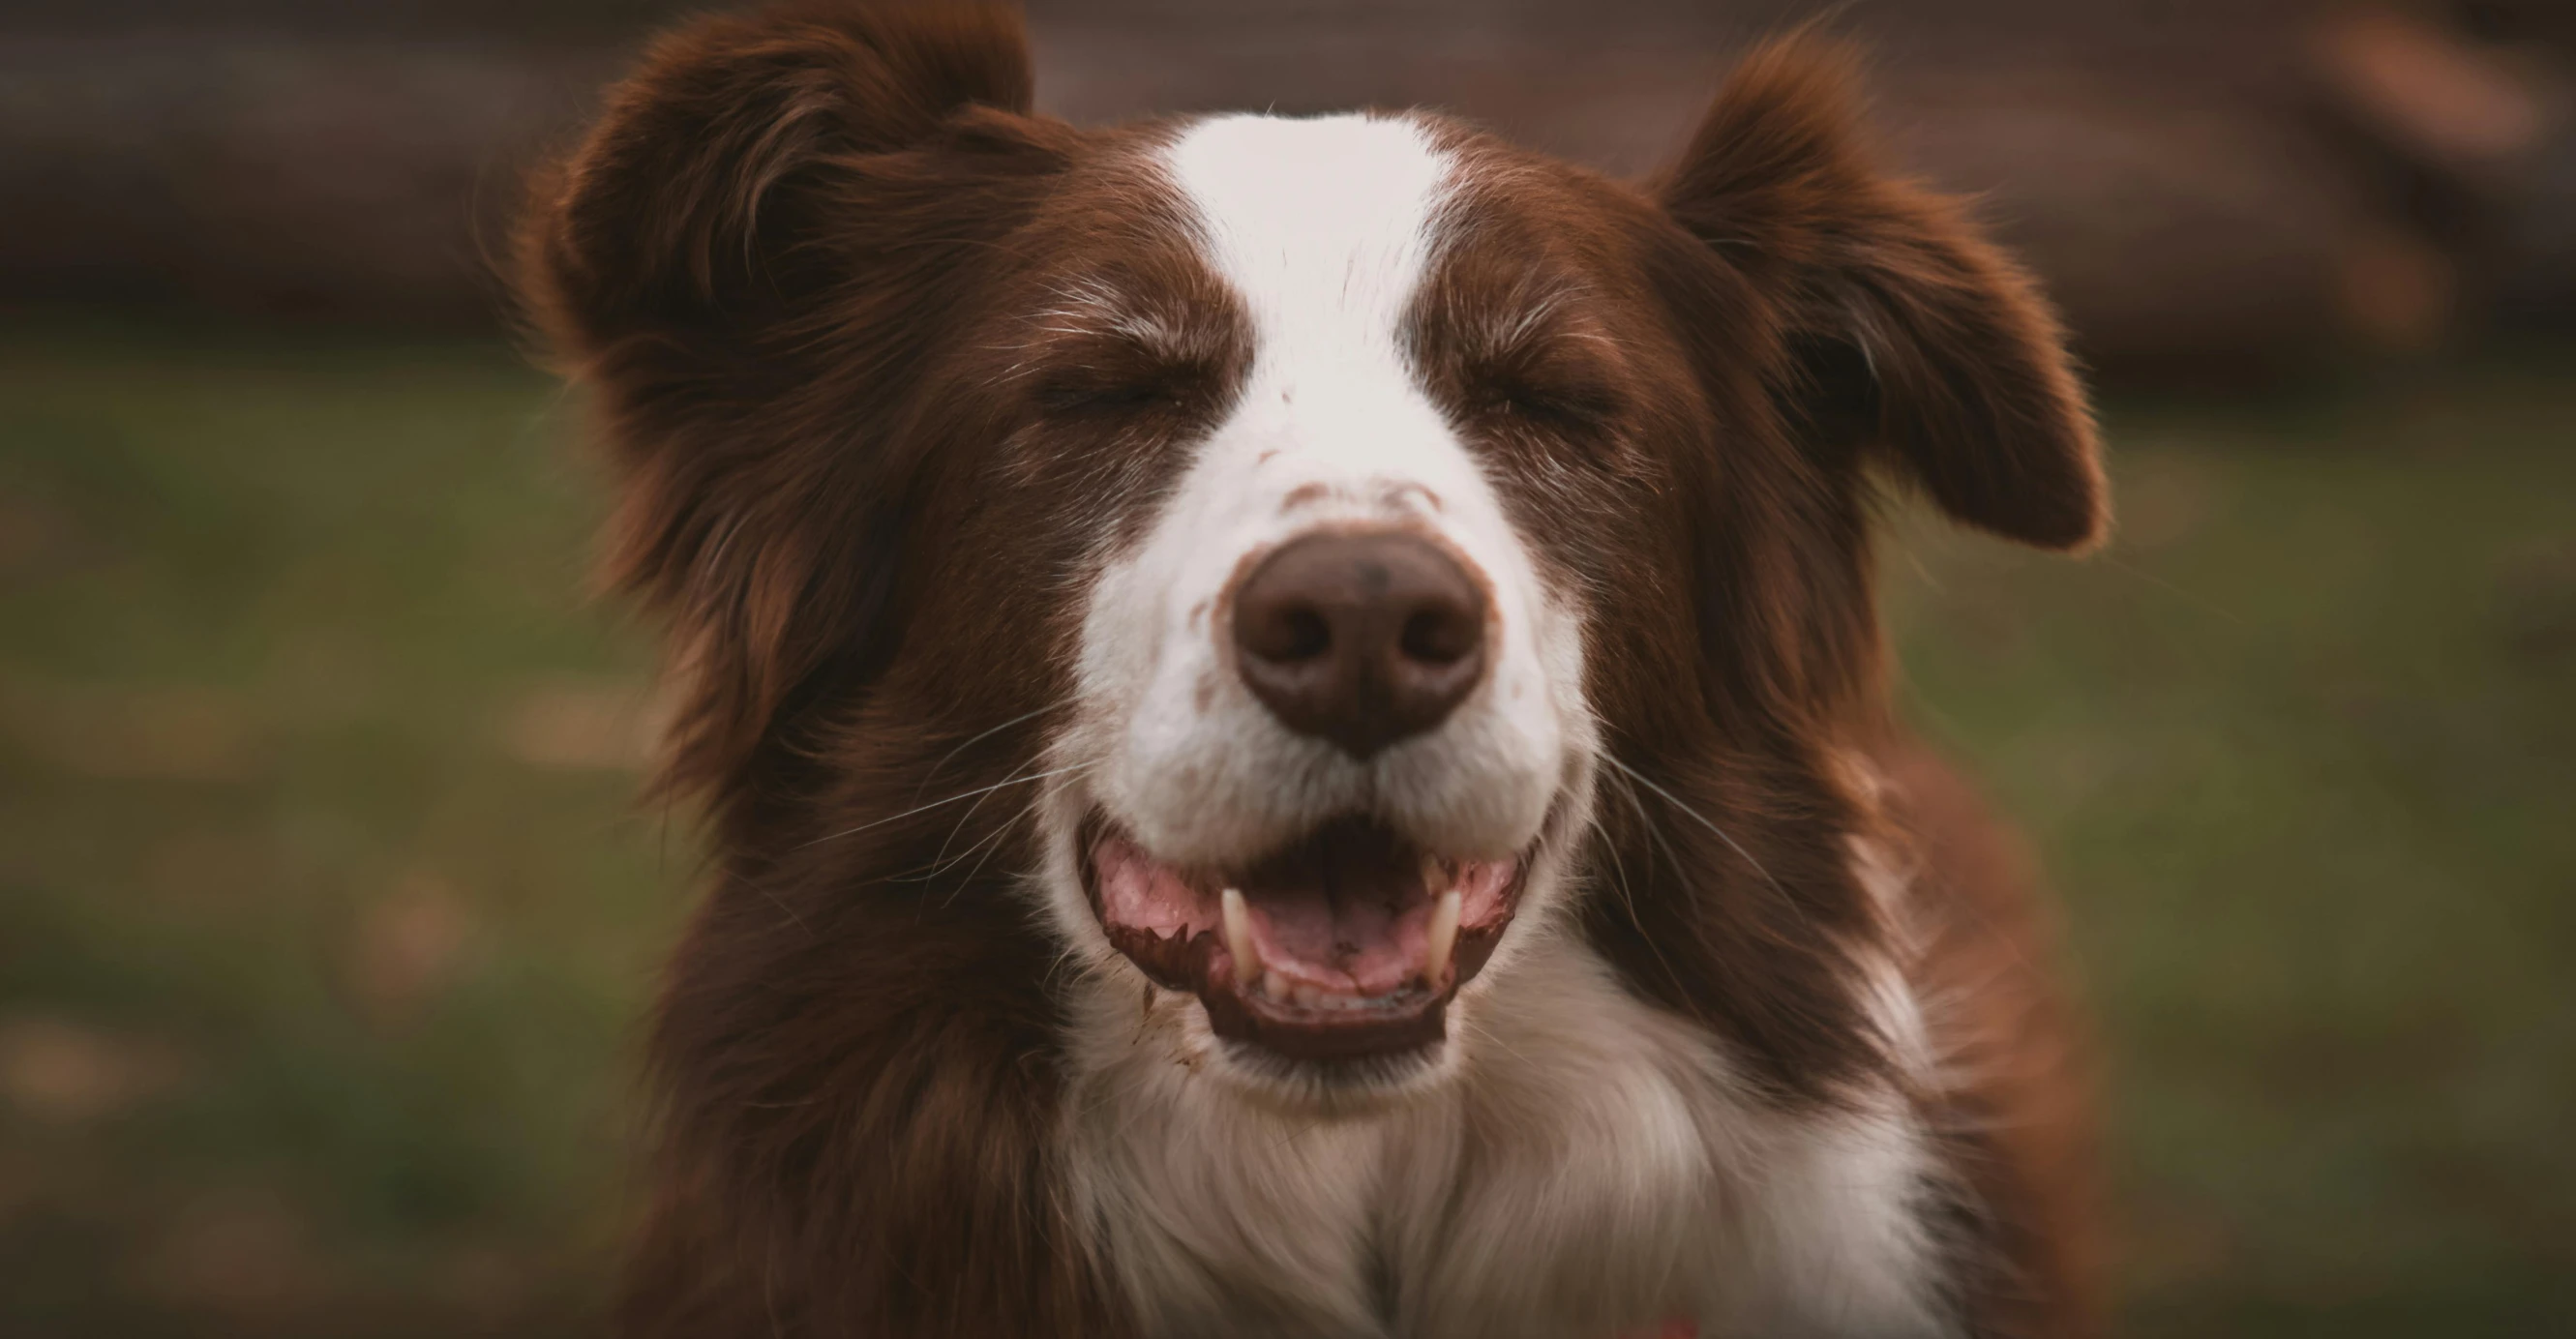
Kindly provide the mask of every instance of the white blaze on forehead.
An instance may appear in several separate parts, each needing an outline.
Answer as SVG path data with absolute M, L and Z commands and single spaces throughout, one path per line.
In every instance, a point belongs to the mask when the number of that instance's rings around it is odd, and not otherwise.
M 1390 519 L 1387 500 L 1411 488 L 1413 507 L 1491 495 L 1475 461 L 1418 383 L 1403 345 L 1406 316 L 1434 260 L 1454 163 L 1416 121 L 1351 115 L 1312 119 L 1237 116 L 1212 119 L 1189 130 L 1169 151 L 1169 172 L 1196 216 L 1206 260 L 1236 293 L 1253 327 L 1253 359 L 1240 407 L 1211 443 L 1200 470 L 1243 471 L 1250 496 L 1238 518 L 1258 529 L 1279 520 L 1278 499 L 1329 489 L 1329 503 L 1305 519 Z M 1499 519 L 1452 515 L 1441 528 L 1482 527 L 1493 541 L 1512 544 Z M 1235 531 L 1206 537 L 1213 549 L 1278 538 Z
M 1405 309 L 1429 262 L 1433 222 L 1451 166 L 1415 121 L 1351 116 L 1298 120 L 1239 115 L 1209 120 L 1192 128 L 1169 150 L 1168 163 L 1176 185 L 1197 209 L 1210 259 L 1246 303 L 1259 338 L 1259 361 L 1274 369 L 1314 370 L 1363 362 L 1402 367 L 1398 336 Z

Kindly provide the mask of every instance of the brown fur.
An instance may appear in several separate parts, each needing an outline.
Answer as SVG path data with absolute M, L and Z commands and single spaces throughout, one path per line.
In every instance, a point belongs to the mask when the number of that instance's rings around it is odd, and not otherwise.
M 2032 861 L 1954 772 L 1917 744 L 1897 742 L 1879 756 L 1889 793 L 1885 828 L 1917 899 L 1914 929 L 1923 942 L 1911 975 L 1942 1031 L 1943 1064 L 1975 1078 L 1972 1084 L 1920 1095 L 1928 1122 L 1942 1139 L 1966 1194 L 1954 1207 L 1969 1241 L 1984 1248 L 1960 1259 L 1961 1290 L 1979 1335 L 2082 1336 L 2099 1331 L 2099 1210 L 2088 1056 L 2083 1035 L 2057 974 L 2061 945 L 2038 899 Z
M 651 1046 L 664 1135 L 621 1315 L 627 1333 L 664 1336 L 1116 1334 L 1129 1330 L 1059 1201 L 1056 950 L 1011 887 L 1036 861 L 1021 789 L 1069 695 L 1070 597 L 1094 544 L 1148 514 L 1195 427 L 1221 413 L 1244 359 L 1242 321 L 1158 207 L 1140 156 L 1161 131 L 1082 132 L 1033 115 L 1018 21 L 997 9 L 798 6 L 692 25 L 657 46 L 530 210 L 521 245 L 523 293 L 568 371 L 598 392 L 620 492 L 607 572 L 670 622 L 683 697 L 665 784 L 710 803 L 718 872 L 664 985 Z M 2062 1063 L 2070 1046 L 2018 870 L 1946 778 L 1887 725 L 1870 576 L 1871 464 L 1883 462 L 1965 523 L 2051 548 L 2094 543 L 2106 522 L 2093 433 L 2048 308 L 1947 200 L 1889 180 L 1867 162 L 1842 59 L 1796 41 L 1758 54 L 1724 91 L 1678 167 L 1642 191 L 1450 130 L 1497 209 L 1453 245 L 1411 320 L 1412 353 L 1445 410 L 1492 460 L 1521 532 L 1586 600 L 1597 638 L 1586 687 L 1624 772 L 1607 779 L 1584 932 L 1639 996 L 1708 1028 L 1785 1107 L 1826 1104 L 1891 1070 L 1854 986 L 1857 961 L 1893 941 L 1850 864 L 1850 836 L 1879 836 L 1911 854 L 1936 925 L 1916 977 L 1963 1000 L 1977 1087 L 1920 1096 L 1957 1155 L 1960 1304 L 1982 1333 L 2065 1335 L 2086 1328 L 2082 1105 Z M 1181 347 L 1067 359 L 1036 314 L 1065 274 L 1117 270 L 1124 290 L 1156 295 Z M 1506 347 L 1474 318 L 1550 267 L 1581 282 L 1555 319 L 1622 336 L 1591 364 Z M 1896 796 L 1882 809 L 1837 759 L 1883 757 Z M 990 803 L 921 807 L 991 787 Z

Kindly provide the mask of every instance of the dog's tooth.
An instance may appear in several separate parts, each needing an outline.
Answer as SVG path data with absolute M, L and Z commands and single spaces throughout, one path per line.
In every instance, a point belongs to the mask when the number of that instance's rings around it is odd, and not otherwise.
M 1221 904 L 1224 941 L 1232 958 L 1235 980 L 1239 983 L 1250 983 L 1263 973 L 1263 965 L 1249 925 L 1248 907 L 1241 890 L 1228 886 L 1221 893 Z
M 1425 890 L 1436 896 L 1451 886 L 1453 881 L 1442 861 L 1435 855 L 1425 853 L 1421 861 L 1421 874 Z
M 1453 886 L 1442 892 L 1432 911 L 1426 937 L 1426 950 L 1423 974 L 1426 983 L 1437 990 L 1449 968 L 1462 913 L 1462 893 Z
M 1315 1008 L 1320 1007 L 1323 997 L 1321 992 L 1311 984 L 1300 983 L 1293 989 L 1293 998 L 1300 1007 Z

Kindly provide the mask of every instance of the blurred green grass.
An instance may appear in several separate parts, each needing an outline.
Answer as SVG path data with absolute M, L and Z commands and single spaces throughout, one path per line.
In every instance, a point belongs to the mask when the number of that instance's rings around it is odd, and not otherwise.
M 1977 774 L 2043 850 L 2110 1053 L 2114 1150 L 2126 1214 L 2130 1333 L 2183 1335 L 2576 1334 L 2576 840 L 2576 387 L 2556 351 L 2536 351 L 2270 408 L 2119 405 L 2110 416 L 2124 530 L 2106 555 L 2071 565 L 1916 525 L 1893 603 L 1909 715 Z
M 634 805 L 634 764 L 649 708 L 643 643 L 580 593 L 594 490 L 572 456 L 553 389 L 500 347 L 58 326 L 0 332 L 0 1334 L 561 1334 L 584 1329 L 614 1252 L 635 1018 L 696 866 L 685 827 Z M 2117 405 L 2110 416 L 2126 526 L 2118 546 L 2086 564 L 2030 556 L 1909 517 L 1889 568 L 1907 711 L 2025 824 L 2063 892 L 2084 986 L 2108 1040 L 2129 1333 L 2140 1335 L 2554 1334 L 2576 1323 L 2576 729 L 2576 392 L 2556 351 L 2535 351 L 2272 406 Z
M 644 659 L 580 593 L 589 501 L 551 414 L 552 392 L 500 347 L 305 346 L 257 336 L 165 337 L 17 331 L 0 363 L 0 1022 L 0 1270 L 0 1332 L 15 1334 L 550 1332 L 577 1319 L 595 1288 L 611 1241 L 631 1021 L 692 869 L 685 840 L 633 806 L 632 754 Z

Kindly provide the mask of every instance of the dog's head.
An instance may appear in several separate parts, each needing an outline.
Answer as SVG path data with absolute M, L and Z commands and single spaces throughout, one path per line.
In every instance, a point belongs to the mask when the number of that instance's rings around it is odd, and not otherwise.
M 1839 58 L 1810 42 L 1771 47 L 1733 77 L 1676 168 L 1643 187 L 1611 181 L 1430 115 L 1224 116 L 1091 132 L 1034 115 L 1016 22 L 985 11 L 804 8 L 704 23 L 658 48 L 539 204 L 524 238 L 527 287 L 549 334 L 604 396 L 624 490 L 613 571 L 674 619 L 688 679 L 672 774 L 711 793 L 736 877 L 808 916 L 1036 939 L 1036 952 L 911 961 L 872 941 L 889 973 L 1047 972 L 1175 1012 L 1184 1060 L 1286 1095 L 1432 1082 L 1473 1038 L 1458 1020 L 1538 936 L 1585 933 L 1637 990 L 1720 1024 L 1787 1075 L 1835 1067 L 1854 1005 L 1835 968 L 1864 918 L 1836 835 L 1853 797 L 1834 760 L 1872 721 L 1877 657 L 1866 548 L 1873 470 L 1913 483 L 1961 522 L 2052 549 L 2088 545 L 2104 525 L 2092 431 L 2052 320 L 2028 283 L 1941 199 L 1882 176 L 1862 151 Z

